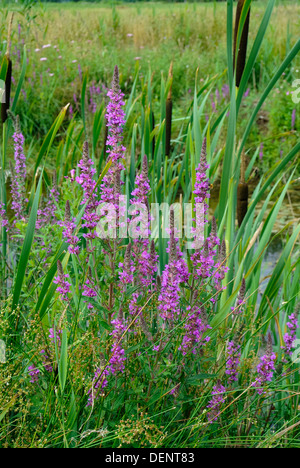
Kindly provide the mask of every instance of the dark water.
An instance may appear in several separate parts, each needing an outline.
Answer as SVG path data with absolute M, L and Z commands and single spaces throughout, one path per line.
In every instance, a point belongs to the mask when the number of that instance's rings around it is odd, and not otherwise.
M 258 304 L 260 303 L 263 294 L 266 288 L 270 278 L 273 272 L 275 267 L 284 247 L 283 243 L 280 239 L 276 239 L 270 243 L 267 249 L 262 263 L 261 272 L 261 283 L 259 289 L 257 300 Z

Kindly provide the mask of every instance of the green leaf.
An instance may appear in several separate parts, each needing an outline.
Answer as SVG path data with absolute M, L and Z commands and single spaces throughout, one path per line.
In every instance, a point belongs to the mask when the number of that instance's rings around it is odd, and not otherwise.
M 69 104 L 63 108 L 54 122 L 51 127 L 45 138 L 38 155 L 35 166 L 34 171 L 35 174 L 36 172 L 45 153 L 46 153 L 46 157 L 47 157 L 52 146 L 53 141 L 65 117 Z
M 68 361 L 68 352 L 67 347 L 68 343 L 67 338 L 67 331 L 63 329 L 62 338 L 61 350 L 58 368 L 59 382 L 62 393 L 64 392 L 67 377 Z
M 43 172 L 42 172 L 35 195 L 27 227 L 24 241 L 18 266 L 17 274 L 14 289 L 12 306 L 14 310 L 18 304 L 25 275 L 29 257 L 34 235 L 37 216 L 37 212 L 38 208 L 40 195 L 41 191 L 41 184 L 43 176 Z

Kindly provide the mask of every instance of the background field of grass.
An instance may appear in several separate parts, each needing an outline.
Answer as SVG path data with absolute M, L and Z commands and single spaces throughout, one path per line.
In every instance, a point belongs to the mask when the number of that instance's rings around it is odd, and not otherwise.
M 111 71 L 115 65 L 119 66 L 121 87 L 128 98 L 133 84 L 136 67 L 139 66 L 139 79 L 137 83 L 137 93 L 141 90 L 150 70 L 152 74 L 153 105 L 155 114 L 159 109 L 161 74 L 166 78 L 171 61 L 173 61 L 173 111 L 175 135 L 177 118 L 184 118 L 192 101 L 196 70 L 198 84 L 226 70 L 226 2 L 170 4 L 161 3 L 111 4 L 71 3 L 44 3 L 27 10 L 18 9 L 22 14 L 16 12 L 12 48 L 14 65 L 13 76 L 16 82 L 20 73 L 22 49 L 26 44 L 28 63 L 26 77 L 17 111 L 21 115 L 23 131 L 28 145 L 31 136 L 42 137 L 46 134 L 59 111 L 66 103 L 71 103 L 71 110 L 80 112 L 79 104 L 82 86 L 82 73 L 88 72 L 87 90 L 92 85 L 99 86 L 102 92 L 96 98 L 97 102 L 105 101 L 106 88 L 110 86 Z M 290 148 L 297 137 L 295 130 L 299 124 L 299 112 L 291 98 L 291 84 L 300 74 L 300 57 L 298 56 L 277 84 L 260 113 L 250 137 L 248 146 L 264 144 L 264 157 L 260 164 L 267 167 L 280 156 L 280 151 Z M 298 38 L 300 7 L 297 2 L 277 2 L 268 30 L 249 82 L 249 95 L 244 104 L 244 116 L 238 124 L 242 133 L 247 121 L 247 116 L 275 70 Z M 265 2 L 254 2 L 251 12 L 249 50 L 251 46 L 264 12 Z M 0 37 L 3 55 L 5 48 L 7 7 L 1 10 L 1 22 Z M 222 78 L 216 82 L 214 92 L 222 95 L 221 88 L 228 80 L 225 72 Z M 216 95 L 212 93 L 204 112 L 209 113 L 214 105 L 218 106 Z M 296 127 L 292 129 L 292 111 L 296 109 Z

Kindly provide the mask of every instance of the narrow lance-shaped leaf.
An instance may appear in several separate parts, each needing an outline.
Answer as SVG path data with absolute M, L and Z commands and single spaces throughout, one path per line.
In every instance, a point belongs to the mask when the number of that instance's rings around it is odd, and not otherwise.
M 35 195 L 27 227 L 24 241 L 18 266 L 16 279 L 14 288 L 12 305 L 14 310 L 18 304 L 21 293 L 23 282 L 25 275 L 29 257 L 34 235 L 37 216 L 37 212 L 38 208 L 41 190 L 42 181 L 43 177 L 43 172 L 42 172 Z

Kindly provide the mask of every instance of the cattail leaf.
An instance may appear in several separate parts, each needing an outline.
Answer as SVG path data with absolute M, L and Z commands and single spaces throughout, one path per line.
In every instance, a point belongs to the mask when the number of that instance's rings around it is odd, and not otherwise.
M 38 208 L 41 190 L 43 175 L 42 171 L 39 181 L 31 210 L 21 253 L 19 261 L 13 295 L 12 306 L 14 310 L 18 305 L 21 293 L 23 282 L 25 275 L 29 257 L 34 235 L 37 216 L 37 212 Z
M 5 96 L 5 100 L 6 101 L 1 104 L 1 122 L 4 124 L 6 121 L 8 116 L 7 111 L 9 110 L 10 104 L 11 83 L 12 77 L 12 62 L 10 58 L 8 56 L 7 61 L 7 68 L 5 78 L 5 88 L 4 92 Z
M 15 113 L 18 100 L 22 88 L 26 73 L 27 65 L 27 59 L 26 46 L 24 46 L 23 54 L 23 58 L 21 71 L 19 79 L 15 93 L 13 101 L 11 108 L 12 113 Z
M 8 68 L 9 60 L 6 54 L 5 54 L 2 60 L 0 70 L 0 79 L 3 81 L 5 81 L 7 73 Z
M 295 57 L 300 51 L 300 39 L 299 39 L 282 63 L 275 73 L 272 78 L 269 82 L 257 104 L 252 113 L 248 121 L 248 123 L 240 144 L 238 153 L 237 158 L 239 159 L 244 148 L 247 139 L 251 130 L 253 124 L 259 111 L 269 94 L 273 89 L 276 83 L 280 78 L 285 70 L 290 64 Z
M 134 97 L 137 83 L 138 75 L 138 69 L 136 70 L 136 74 L 131 90 L 130 95 L 126 103 L 125 108 L 125 120 L 128 121 L 134 108 L 136 102 L 136 98 L 134 101 Z
M 242 100 L 243 96 L 253 68 L 263 41 L 271 16 L 275 4 L 275 0 L 269 0 L 266 10 L 258 31 L 255 38 L 254 42 L 244 69 L 244 71 L 239 84 L 239 88 L 237 98 L 237 111 L 238 113 Z
M 129 175 L 129 179 L 130 193 L 134 190 L 135 178 L 135 157 L 136 153 L 137 135 L 137 124 L 135 123 L 133 127 L 131 142 L 131 155 L 130 162 Z
M 236 80 L 236 86 L 239 87 L 240 83 L 244 70 L 246 61 L 247 47 L 249 26 L 250 14 L 250 7 L 252 0 L 239 0 L 237 6 L 236 13 L 236 17 L 234 39 L 233 62 L 233 69 L 235 70 Z
M 228 75 L 228 79 L 230 88 L 230 92 L 232 95 L 233 79 L 233 56 L 232 52 L 233 34 L 233 0 L 228 0 L 227 3 L 227 53 Z
M 82 118 L 85 135 L 86 135 L 86 127 L 85 110 L 85 106 L 86 90 L 87 84 L 88 74 L 86 71 L 83 76 L 81 92 L 81 116 Z
M 60 384 L 61 391 L 63 394 L 65 386 L 67 377 L 68 363 L 68 352 L 67 345 L 68 347 L 67 331 L 63 329 L 62 336 L 62 340 L 60 353 L 60 357 L 58 367 L 59 384 Z
M 198 102 L 196 85 L 195 84 L 194 95 L 193 116 L 193 125 L 192 130 L 195 143 L 195 166 L 196 166 L 200 159 L 201 149 L 202 145 L 202 141 L 201 122 L 200 124 L 201 116 L 201 112 L 198 108 Z
M 60 112 L 58 116 L 55 120 L 45 138 L 42 145 L 37 158 L 34 171 L 35 174 L 37 170 L 41 162 L 41 161 L 45 154 L 46 154 L 45 161 L 47 157 L 52 146 L 52 144 L 57 133 L 65 117 L 69 104 L 63 108 Z
M 95 156 L 97 144 L 105 121 L 105 113 L 104 104 L 102 103 L 100 107 L 96 112 L 94 116 L 93 124 L 92 139 L 92 152 L 94 158 Z
M 232 168 L 234 163 L 235 145 L 236 116 L 235 99 L 235 89 L 232 87 L 231 96 L 230 109 L 228 126 L 225 151 L 223 163 L 223 167 L 220 190 L 219 206 L 218 215 L 221 223 L 223 219 L 225 213 L 226 205 L 228 206 L 233 203 L 233 191 L 231 195 L 231 199 L 228 199 L 228 189 L 232 175 Z

